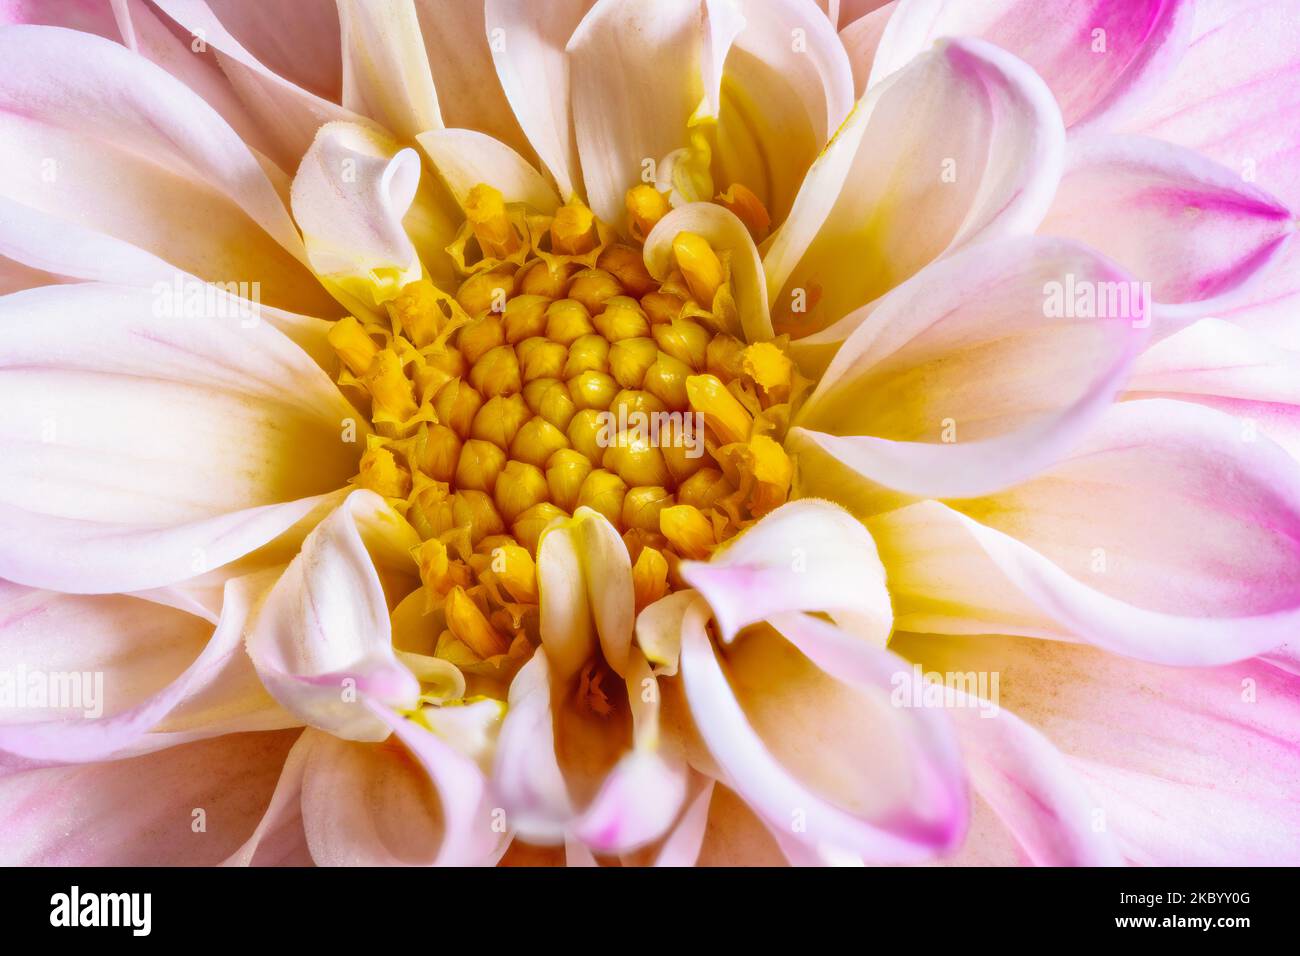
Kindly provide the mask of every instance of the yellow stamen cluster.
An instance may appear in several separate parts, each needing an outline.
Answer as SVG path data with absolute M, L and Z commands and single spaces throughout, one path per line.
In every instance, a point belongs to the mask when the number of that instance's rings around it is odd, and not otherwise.
M 467 226 L 452 253 L 464 266 L 464 279 L 453 294 L 422 280 L 408 285 L 388 305 L 388 324 L 344 318 L 328 336 L 342 363 L 339 384 L 368 411 L 373 426 L 355 483 L 384 495 L 424 539 L 415 555 L 430 612 L 440 609 L 447 639 L 480 661 L 502 655 L 533 618 L 539 595 L 535 560 L 542 531 L 585 505 L 602 514 L 622 535 L 629 552 L 638 609 L 681 585 L 676 566 L 683 559 L 706 559 L 719 544 L 787 499 L 794 467 L 777 440 L 800 380 L 781 347 L 772 342 L 746 346 L 713 308 L 720 289 L 730 282 L 728 263 L 702 236 L 682 232 L 672 243 L 675 269 L 661 282 L 649 275 L 638 247 L 617 243 L 586 207 L 574 202 L 545 217 L 506 203 L 495 189 L 478 185 L 467 198 Z M 649 230 L 668 207 L 639 186 L 627 198 L 638 235 Z

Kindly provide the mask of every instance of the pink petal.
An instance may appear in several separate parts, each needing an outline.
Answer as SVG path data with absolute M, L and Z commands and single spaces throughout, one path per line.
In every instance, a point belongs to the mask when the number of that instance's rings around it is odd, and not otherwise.
M 0 106 L 6 113 L 5 191 L 12 199 L 137 245 L 204 279 L 262 282 L 267 300 L 310 313 L 325 300 L 299 264 L 305 260 L 302 244 L 284 205 L 257 158 L 220 116 L 191 90 L 153 64 L 114 43 L 84 33 L 37 26 L 15 26 L 0 30 L 0 54 L 10 66 L 0 81 Z
M 1044 627 L 1083 639 L 1112 652 L 1158 663 L 1205 666 L 1237 661 L 1288 643 L 1300 618 L 1300 479 L 1296 461 L 1266 438 L 1242 442 L 1240 423 L 1208 408 L 1180 402 L 1152 400 L 1120 403 L 1071 456 L 1043 476 L 998 495 L 960 504 L 961 514 L 932 501 L 873 518 L 869 524 L 889 570 L 900 628 L 965 633 L 1003 630 L 1002 620 L 1023 633 L 1043 633 Z M 1039 614 L 1026 622 L 1025 603 Z M 1195 529 L 1195 547 L 1188 546 L 1188 529 Z
M 427 773 L 440 798 L 444 836 L 433 864 L 454 866 L 481 865 L 499 856 L 508 834 L 494 827 L 493 810 L 488 782 L 474 760 L 460 752 L 441 738 L 382 705 L 372 704 L 372 710 L 392 728 L 395 736 L 411 753 Z
M 549 844 L 560 842 L 574 811 L 563 776 L 555 755 L 555 736 L 551 707 L 551 670 L 545 650 L 540 648 L 519 671 L 511 683 L 507 710 L 498 741 L 492 781 L 509 814 L 509 825 L 514 832 L 530 842 Z
M 1046 80 L 1060 103 L 1067 125 L 1110 124 L 1133 110 L 1170 73 L 1186 46 L 1194 15 L 1191 0 L 1084 0 L 1064 6 L 1041 3 L 1036 0 L 985 0 L 979 3 L 948 2 L 944 0 L 902 0 L 887 29 L 872 71 L 872 85 L 900 68 L 940 37 L 977 36 L 993 42 L 1024 60 Z
M 278 775 L 298 730 L 226 735 L 124 760 L 33 770 L 0 778 L 0 831 L 7 835 L 0 847 L 0 859 L 5 865 L 76 866 L 132 866 L 211 865 L 226 858 L 247 839 L 271 795 Z
M 248 319 L 199 316 L 181 321 L 157 307 L 173 301 L 174 287 L 151 290 L 85 284 L 34 289 L 0 299 L 0 392 L 11 415 L 3 427 L 10 448 L 0 495 L 0 574 L 29 585 L 78 592 L 138 590 L 182 580 L 228 562 L 269 541 L 315 508 L 314 496 L 339 487 L 355 470 L 356 448 L 340 440 L 340 427 L 357 415 L 323 371 L 303 351 L 251 312 Z
M 1138 361 L 1127 393 L 1134 398 L 1172 398 L 1207 405 L 1240 420 L 1242 440 L 1251 440 L 1256 434 L 1267 436 L 1300 461 L 1300 353 L 1277 347 L 1260 336 L 1220 319 L 1205 319 L 1151 346 Z
M 73 596 L 34 591 L 0 610 L 0 647 L 5 658 L 18 658 L 24 668 L 49 673 L 100 673 L 108 701 L 98 701 L 104 713 L 75 717 L 59 711 L 34 715 L 37 721 L 0 726 L 0 746 L 6 765 L 40 766 L 110 759 L 130 748 L 149 748 L 148 731 L 158 728 L 178 740 L 176 731 L 183 728 L 190 739 L 233 731 L 277 729 L 292 725 L 252 676 L 242 644 L 250 594 L 236 581 L 227 586 L 221 621 L 211 633 L 207 622 L 158 605 L 122 596 Z M 49 657 L 51 642 L 59 649 L 60 657 Z
M 1300 32 L 1296 28 L 1296 10 L 1291 0 L 1261 0 L 1245 4 L 1236 0 L 1197 0 L 1195 34 L 1175 69 L 1140 112 L 1127 121 L 1127 128 L 1196 150 L 1231 168 L 1247 182 L 1257 183 L 1295 209 L 1300 202 L 1300 84 L 1295 80 L 1300 69 Z
M 615 854 L 627 853 L 661 838 L 676 820 L 686 793 L 687 767 L 676 754 L 660 747 L 657 687 L 650 706 L 644 705 L 645 680 L 654 680 L 643 657 L 638 660 L 627 676 L 627 694 L 633 710 L 634 733 L 627 749 L 607 768 L 599 766 L 601 755 L 574 752 L 584 746 L 581 737 L 557 739 L 557 728 L 563 733 L 568 725 L 560 712 L 573 692 L 572 685 L 554 674 L 545 649 L 540 647 L 512 681 L 507 712 L 500 732 L 492 778 L 514 832 L 529 842 L 546 844 L 572 840 L 585 851 Z M 601 726 L 596 733 L 616 734 L 615 726 Z M 565 752 L 570 758 L 562 767 L 560 753 Z
M 312 857 L 320 866 L 399 866 L 466 865 L 479 860 L 462 852 L 469 844 L 491 835 L 488 821 L 465 816 L 468 806 L 477 811 L 482 782 L 477 769 L 425 732 L 415 748 L 391 744 L 358 743 L 308 729 L 313 738 L 302 767 L 301 808 L 303 827 Z M 385 726 L 405 719 L 384 717 Z
M 953 249 L 987 239 L 1033 230 L 1049 207 L 1060 176 L 1065 139 L 1059 112 L 1042 80 L 1014 57 L 980 40 L 956 40 L 943 43 L 867 93 L 808 172 L 789 217 L 765 251 L 764 262 L 776 328 L 798 336 L 820 331 L 904 282 L 923 267 Z
M 341 94 L 342 74 L 339 28 L 336 4 L 331 0 L 261 0 L 251 3 L 246 0 L 208 0 L 208 4 L 224 27 L 240 40 L 253 56 L 275 73 L 325 99 L 337 102 Z
M 296 47 L 294 59 L 311 55 L 311 51 L 324 49 L 328 52 L 313 58 L 317 70 L 330 71 L 341 61 L 337 46 L 338 18 L 332 15 L 293 24 L 294 43 L 277 43 L 288 35 L 282 31 L 274 34 L 248 29 L 248 19 L 263 16 L 268 12 L 240 12 L 229 21 L 238 36 L 222 21 L 233 12 L 223 8 L 219 17 L 210 4 L 191 0 L 155 0 L 155 5 L 189 37 L 201 37 L 206 48 L 216 52 L 221 74 L 227 76 L 243 109 L 255 116 L 264 135 L 269 136 L 277 158 L 286 170 L 292 170 L 307 149 L 318 127 L 328 122 L 361 120 L 357 114 L 340 106 L 330 89 L 325 97 L 300 86 L 292 77 L 286 78 L 257 56 L 271 54 L 276 66 L 284 68 L 286 47 Z M 195 68 L 184 63 L 196 59 L 186 43 L 181 61 L 160 56 L 164 40 L 155 37 L 152 48 L 142 45 L 142 53 L 168 62 L 188 84 L 197 87 L 203 80 L 194 76 Z M 241 37 L 252 45 L 253 51 L 241 41 Z
M 505 145 L 532 162 L 536 161 L 533 148 L 523 130 L 495 68 L 500 59 L 492 47 L 505 48 L 511 58 L 522 58 L 528 53 L 515 44 L 524 37 L 516 35 L 511 27 L 486 20 L 491 12 L 483 1 L 447 4 L 438 0 L 416 0 L 415 6 L 441 111 L 442 122 L 449 128 L 476 130 Z M 548 2 L 545 17 L 556 17 L 560 24 L 570 22 L 569 11 Z M 491 31 L 494 27 L 505 31 L 494 36 Z
M 419 698 L 419 681 L 394 657 L 389 614 L 376 563 L 397 571 L 415 571 L 409 552 L 420 543 L 414 531 L 376 494 L 363 490 L 354 492 L 304 540 L 302 549 L 269 592 L 250 623 L 247 638 L 248 652 L 269 692 L 305 723 L 350 740 L 385 740 L 391 729 L 366 708 L 366 699 L 411 710 Z
M 1294 865 L 1300 858 L 1300 812 L 1294 797 L 1300 784 L 1300 678 L 1254 660 L 1217 668 L 1166 667 L 1122 659 L 1085 646 L 1020 638 L 915 636 L 906 639 L 906 652 L 939 672 L 991 672 L 1000 674 L 998 717 L 984 721 L 972 711 L 967 723 L 988 725 L 988 735 L 1013 711 L 1059 749 L 1085 790 L 1071 814 L 1084 813 L 1094 840 L 1111 840 L 1130 863 L 1147 866 Z M 1023 819 L 1004 815 L 1004 823 L 1024 841 Z M 976 783 L 998 766 L 971 767 Z
M 268 805 L 253 831 L 246 841 L 220 864 L 226 866 L 273 865 L 313 865 L 303 825 L 301 799 L 303 774 L 312 745 L 319 735 L 308 728 L 300 734 L 287 755 Z
M 897 7 L 897 0 L 889 1 L 858 17 L 851 19 L 845 18 L 843 7 L 841 11 L 842 24 L 840 31 L 840 38 L 846 49 L 852 68 L 856 95 L 861 97 L 867 88 L 872 67 L 889 18 Z
M 1242 181 L 1240 175 L 1189 150 L 1153 139 L 1108 136 L 1072 141 L 1067 167 L 1054 203 L 1039 231 L 1081 240 L 1116 260 L 1141 281 L 1150 283 L 1157 303 L 1195 306 L 1202 311 L 1222 306 L 1242 293 L 1256 275 L 1276 266 L 1276 257 L 1295 228 L 1292 213 L 1269 195 Z
M 963 497 L 987 493 L 1030 476 L 1062 456 L 1110 405 L 1143 341 L 1147 319 L 1140 293 L 1128 276 L 1081 245 L 1061 240 L 1027 238 L 980 244 L 933 265 L 881 302 L 849 335 L 798 416 L 788 442 L 795 449 L 814 445 L 878 486 L 918 496 Z M 1052 317 L 1050 290 L 1076 288 L 1132 290 L 1097 317 Z
M 876 862 L 914 861 L 953 846 L 964 828 L 965 795 L 954 743 L 939 715 L 890 708 L 883 698 L 902 665 L 894 656 L 816 619 L 796 613 L 776 622 L 791 644 L 772 632 L 749 633 L 727 651 L 725 671 L 697 616 L 688 616 L 683 629 L 682 666 L 685 693 L 696 729 L 725 774 L 725 778 L 774 832 L 786 834 L 811 849 L 847 853 Z

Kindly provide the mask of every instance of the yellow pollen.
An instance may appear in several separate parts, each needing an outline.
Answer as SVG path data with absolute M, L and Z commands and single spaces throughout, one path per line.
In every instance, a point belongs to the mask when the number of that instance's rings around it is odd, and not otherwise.
M 379 348 L 364 330 L 356 318 L 350 315 L 334 323 L 327 335 L 327 340 L 355 375 L 364 375 L 368 369 Z
M 498 191 L 480 184 L 466 198 L 466 216 L 484 259 L 460 257 L 460 285 L 443 290 L 426 279 L 411 283 L 387 303 L 390 325 L 349 316 L 332 325 L 327 339 L 342 360 L 339 378 L 373 422 L 355 482 L 387 498 L 423 540 L 413 552 L 430 621 L 446 621 L 438 645 L 459 662 L 468 652 L 485 659 L 508 653 L 518 634 L 537 634 L 537 544 L 546 528 L 588 506 L 609 520 L 628 548 L 638 610 L 682 586 L 675 569 L 682 559 L 707 559 L 717 546 L 787 499 L 794 467 L 778 441 L 797 374 L 780 341 L 750 346 L 716 329 L 724 326 L 712 305 L 730 281 L 725 263 L 702 236 L 684 232 L 672 239 L 673 272 L 662 282 L 651 277 L 638 244 L 616 241 L 585 205 L 572 201 L 549 217 L 506 203 Z M 628 209 L 636 235 L 643 235 L 669 210 L 663 197 L 646 185 L 628 192 Z
M 521 241 L 508 217 L 503 195 L 497 190 L 483 183 L 471 188 L 465 203 L 465 213 L 485 255 L 494 258 L 503 258 L 518 250 Z
M 753 422 L 751 415 L 734 395 L 730 392 L 718 377 L 708 374 L 691 376 L 685 382 L 691 408 L 704 415 L 706 423 L 723 444 L 744 441 L 749 437 Z
M 649 184 L 641 184 L 628 191 L 625 197 L 625 204 L 629 215 L 632 236 L 642 242 L 654 227 L 668 212 L 670 207 L 666 197 Z
M 666 594 L 668 589 L 667 577 L 668 571 L 668 564 L 662 553 L 652 547 L 644 547 L 633 566 L 633 581 L 635 597 L 635 605 L 638 612 L 642 609 L 658 600 Z
M 733 183 L 725 192 L 717 196 L 715 201 L 736 215 L 746 227 L 757 243 L 767 236 L 771 226 L 771 217 L 761 200 L 750 190 L 740 183 Z
M 444 609 L 448 627 L 454 635 L 481 657 L 485 658 L 504 653 L 509 647 L 504 637 L 496 631 L 480 609 L 469 596 L 465 589 L 455 585 L 447 594 Z
M 711 308 L 717 291 L 724 281 L 724 271 L 720 259 L 702 236 L 684 231 L 673 240 L 672 247 L 677 266 L 681 271 L 693 297 L 703 308 Z
M 551 229 L 551 239 L 554 252 L 563 254 L 578 255 L 591 251 L 596 244 L 595 217 L 589 208 L 580 204 L 570 203 L 557 210 Z

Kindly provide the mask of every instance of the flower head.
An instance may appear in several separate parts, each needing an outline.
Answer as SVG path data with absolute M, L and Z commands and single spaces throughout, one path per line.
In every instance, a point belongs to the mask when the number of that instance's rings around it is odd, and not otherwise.
M 43 704 L 0 728 L 0 798 L 13 859 L 49 862 L 583 863 L 1031 861 L 1039 864 L 1294 859 L 1294 628 L 1300 612 L 1300 488 L 1292 337 L 1274 305 L 1292 295 L 1296 190 L 1285 161 L 1300 134 L 1281 120 L 1265 134 L 1232 118 L 1300 49 L 1208 89 L 1197 67 L 1232 43 L 1251 50 L 1291 0 L 1221 17 L 1188 0 L 1060 5 L 899 0 L 834 24 L 813 0 L 351 2 L 290 24 L 236 3 L 220 19 L 204 6 L 160 1 L 0 27 L 0 111 L 13 158 L 0 203 L 0 383 L 14 455 L 0 500 L 0 643 L 25 667 L 107 672 L 104 711 L 75 718 Z M 217 832 L 173 852 L 134 840 L 147 810 L 166 820 L 235 790 Z M 52 839 L 75 814 L 98 858 Z M 1162 828 L 1156 808 L 1182 825 L 1209 826 L 1195 846 Z

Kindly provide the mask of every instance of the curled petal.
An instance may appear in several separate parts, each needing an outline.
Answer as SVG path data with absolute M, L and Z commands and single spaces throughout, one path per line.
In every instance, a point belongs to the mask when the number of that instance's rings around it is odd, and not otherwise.
M 300 551 L 268 593 L 248 627 L 247 650 L 271 694 L 304 722 L 349 740 L 384 740 L 391 729 L 366 708 L 366 699 L 408 709 L 414 708 L 420 693 L 418 680 L 397 660 L 392 647 L 390 618 L 375 561 L 399 570 L 415 571 L 408 552 L 420 543 L 413 530 L 372 491 L 355 491 L 306 538 Z
M 1150 316 L 1141 289 L 1130 277 L 1085 247 L 1061 240 L 1027 238 L 982 244 L 933 265 L 889 296 L 850 334 L 798 416 L 788 441 L 794 448 L 814 446 L 840 460 L 872 483 L 904 493 L 932 497 L 965 497 L 988 493 L 1030 476 L 1063 455 L 1112 402 L 1145 338 Z M 1076 290 L 1092 294 L 1093 307 L 1076 307 Z
M 806 499 L 781 506 L 733 539 L 708 562 L 682 562 L 681 575 L 708 601 L 725 641 L 731 641 L 742 628 L 782 613 L 805 611 L 827 612 L 838 624 L 877 646 L 885 646 L 892 621 L 884 570 L 869 532 L 855 517 L 830 502 Z
M 885 32 L 871 72 L 872 84 L 900 69 L 941 37 L 977 36 L 996 44 L 1026 61 L 1049 83 L 1068 125 L 1112 124 L 1136 107 L 1173 70 L 1189 41 L 1194 11 L 1191 0 L 1130 0 L 1121 4 L 1106 0 L 1085 0 L 1062 7 L 1029 0 L 989 0 L 979 3 L 948 2 L 944 0 L 901 0 Z
M 1081 240 L 1114 259 L 1151 287 L 1156 303 L 1194 307 L 1201 313 L 1237 298 L 1257 275 L 1270 267 L 1295 229 L 1292 213 L 1274 198 L 1243 181 L 1238 173 L 1184 148 L 1146 138 L 1106 136 L 1072 142 L 1065 176 L 1040 232 Z
M 339 122 L 321 127 L 300 166 L 292 185 L 292 204 L 295 218 L 301 226 L 312 267 L 322 277 L 354 295 L 365 296 L 372 285 L 381 285 L 380 299 L 394 297 L 402 286 L 421 277 L 421 264 L 416 249 L 401 222 L 415 198 L 420 176 L 419 154 L 363 127 Z
M 728 42 L 718 44 L 722 60 L 718 82 L 709 84 L 710 96 L 716 87 L 716 150 L 712 170 L 717 192 L 736 182 L 751 187 L 777 224 L 785 218 L 808 168 L 848 114 L 855 99 L 850 65 L 844 48 L 828 20 L 804 0 L 738 0 L 741 27 Z M 710 15 L 721 5 L 710 5 Z
M 871 90 L 861 100 L 808 173 L 786 223 L 773 238 L 763 258 L 777 330 L 799 335 L 820 331 L 888 291 L 949 250 L 989 238 L 1034 230 L 1049 206 L 1060 177 L 1065 135 L 1056 105 L 1041 80 L 1024 63 L 988 44 L 974 39 L 946 42 Z
M 773 632 L 749 633 L 719 660 L 698 617 L 688 615 L 683 631 L 682 672 L 686 697 L 697 729 L 731 785 L 775 832 L 790 834 L 802 845 L 828 854 L 848 853 L 873 862 L 915 861 L 951 848 L 961 837 L 965 819 L 965 794 L 955 743 L 940 714 L 897 709 L 888 705 L 889 687 L 904 665 L 893 655 L 817 619 L 796 612 L 775 622 L 789 642 Z
M 650 273 L 662 279 L 673 269 L 672 242 L 683 231 L 695 233 L 706 239 L 715 252 L 730 254 L 731 279 L 741 326 L 736 332 L 748 342 L 766 341 L 773 337 L 762 264 L 750 233 L 735 215 L 723 207 L 710 203 L 689 203 L 672 210 L 657 223 L 645 240 L 645 260 Z
M 646 160 L 655 163 L 687 143 L 689 121 L 704 98 L 705 24 L 700 0 L 665 0 L 652 7 L 622 0 L 599 0 L 581 21 L 568 42 L 574 128 L 589 205 L 602 220 L 620 227 L 626 220 L 624 193 L 640 180 Z
M 1003 613 L 1035 634 L 1043 619 L 1106 650 L 1157 663 L 1206 666 L 1241 660 L 1277 648 L 1292 639 L 1300 613 L 1300 469 L 1292 458 L 1266 438 L 1242 442 L 1240 423 L 1210 409 L 1181 402 L 1153 400 L 1120 403 L 1072 455 L 1041 477 L 1000 494 L 959 504 L 962 513 L 930 501 L 873 518 L 869 523 L 890 573 L 900 628 L 916 629 L 915 614 L 928 630 L 965 632 L 997 630 Z M 978 589 L 974 610 L 968 600 L 975 587 L 971 569 L 991 583 Z M 1196 547 L 1187 547 L 1187 528 L 1199 529 Z M 1025 616 L 1025 603 L 1038 611 L 1038 621 Z
M 509 824 L 512 830 L 530 842 L 552 844 L 560 842 L 574 814 L 573 805 L 555 754 L 555 735 L 551 706 L 552 674 L 547 652 L 543 647 L 517 673 L 510 686 L 507 711 L 499 737 L 492 780 L 509 813 Z
M 340 439 L 340 429 L 357 414 L 308 355 L 250 310 L 242 318 L 205 315 L 184 319 L 161 307 L 174 302 L 174 287 L 128 288 L 85 284 L 37 288 L 0 299 L 0 393 L 7 411 L 0 424 L 8 448 L 0 484 L 0 575 L 24 584 L 74 592 L 133 591 L 176 582 L 225 564 L 268 542 L 318 507 L 318 496 L 340 486 L 355 469 L 357 450 Z
M 630 558 L 619 534 L 604 516 L 585 506 L 578 509 L 572 518 L 546 531 L 540 541 L 538 561 L 541 598 L 541 638 L 561 679 L 566 679 L 584 663 L 593 651 L 592 626 L 605 660 L 621 677 L 624 673 L 634 626 L 634 595 Z
M 0 660 L 37 672 L 96 674 L 97 701 L 83 700 L 82 715 L 75 718 L 60 710 L 31 714 L 36 720 L 0 726 L 0 747 L 5 765 L 42 766 L 110 759 L 128 752 L 151 749 L 148 732 L 160 729 L 167 744 L 225 732 L 278 729 L 291 724 L 291 719 L 268 698 L 248 666 L 242 643 L 250 596 L 244 582 L 233 581 L 226 585 L 221 619 L 214 630 L 202 618 L 128 596 L 78 596 L 32 591 L 0 609 Z M 58 648 L 60 658 L 49 657 L 50 648 Z
M 634 729 L 630 739 L 623 741 L 616 720 L 583 729 L 583 717 L 566 713 L 574 687 L 560 680 L 549 664 L 546 648 L 539 649 L 512 681 L 507 712 L 498 744 L 493 780 L 515 832 L 530 842 L 550 844 L 571 840 L 585 852 L 628 853 L 663 836 L 676 819 L 686 793 L 687 768 L 679 756 L 660 747 L 658 731 L 658 689 L 643 657 L 637 654 L 630 659 L 627 691 Z M 606 766 L 594 750 L 624 745 Z M 599 734 L 602 740 L 595 742 L 587 733 Z
M 358 743 L 308 729 L 313 739 L 302 769 L 301 792 L 302 824 L 313 861 L 322 866 L 403 866 L 470 865 L 488 862 L 493 836 L 483 805 L 484 781 L 476 765 L 426 731 L 378 707 L 375 719 L 394 731 L 400 746 Z
M 446 129 L 419 133 L 416 138 L 431 160 L 456 200 L 463 206 L 472 188 L 481 183 L 488 183 L 501 192 L 506 202 L 520 202 L 539 212 L 554 213 L 561 199 L 543 177 L 516 152 L 506 145 L 473 130 Z

